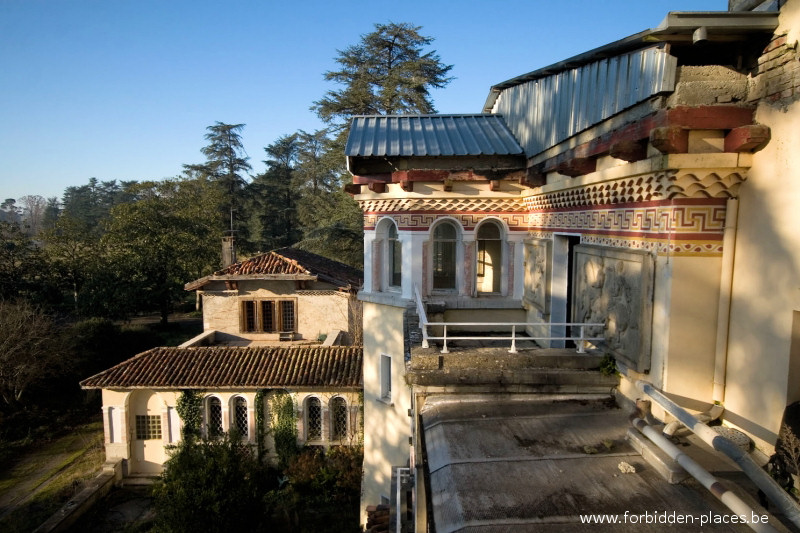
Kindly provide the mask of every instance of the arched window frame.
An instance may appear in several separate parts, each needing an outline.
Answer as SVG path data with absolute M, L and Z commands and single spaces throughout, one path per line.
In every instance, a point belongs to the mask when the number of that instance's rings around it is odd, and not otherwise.
M 204 423 L 206 436 L 209 438 L 219 437 L 225 430 L 223 412 L 223 403 L 220 397 L 213 395 L 209 395 L 204 400 Z
M 377 257 L 373 257 L 374 264 L 378 267 L 374 269 L 374 275 L 378 278 L 373 281 L 376 289 L 384 292 L 388 291 L 399 292 L 402 288 L 402 242 L 399 235 L 399 229 L 393 218 L 385 217 L 378 222 L 376 229 L 376 251 Z
M 346 399 L 341 396 L 334 396 L 329 403 L 330 429 L 330 440 L 335 441 L 342 441 L 348 439 L 350 434 L 349 428 L 350 424 L 349 406 Z
M 230 400 L 230 413 L 231 427 L 237 429 L 242 439 L 249 440 L 250 436 L 249 425 L 250 427 L 250 418 L 247 399 L 243 396 L 239 395 L 235 395 Z
M 323 440 L 323 403 L 319 397 L 315 396 L 309 396 L 304 401 L 304 417 L 305 439 L 308 442 L 318 442 Z M 312 409 L 318 409 L 318 412 L 312 412 Z
M 474 271 L 475 281 L 475 292 L 480 295 L 495 295 L 506 294 L 507 290 L 506 284 L 507 274 L 507 249 L 508 231 L 503 221 L 493 217 L 482 220 L 475 228 L 475 267 Z M 482 254 L 486 254 L 485 243 L 489 241 L 497 241 L 499 244 L 499 272 L 497 276 L 496 290 L 486 291 L 480 291 L 479 278 L 483 276 L 482 268 L 485 263 L 485 258 L 482 258 Z M 481 239 L 481 232 L 489 226 L 494 226 L 498 232 L 498 238 Z
M 446 217 L 436 221 L 431 227 L 429 235 L 430 249 L 430 256 L 428 260 L 428 264 L 430 275 L 430 285 L 432 292 L 447 293 L 457 293 L 463 281 L 463 268 L 458 268 L 463 261 L 463 228 L 459 221 L 451 217 Z M 443 270 L 447 262 L 452 270 L 452 284 L 437 286 L 437 270 Z M 446 225 L 454 228 L 455 234 L 453 238 L 443 238 L 437 235 Z

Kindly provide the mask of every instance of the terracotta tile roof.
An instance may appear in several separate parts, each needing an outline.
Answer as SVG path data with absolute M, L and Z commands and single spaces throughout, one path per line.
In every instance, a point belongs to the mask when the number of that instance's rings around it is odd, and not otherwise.
M 342 263 L 302 250 L 294 248 L 282 248 L 238 262 L 216 272 L 212 275 L 196 280 L 185 285 L 186 290 L 194 290 L 215 279 L 236 279 L 240 277 L 258 278 L 258 276 L 285 276 L 291 279 L 296 276 L 307 279 L 314 275 L 319 279 L 341 287 L 351 287 L 358 290 L 363 283 L 363 271 Z
M 288 347 L 269 346 L 265 347 L 199 347 L 187 348 L 165 347 L 151 349 L 111 368 L 84 380 L 80 384 L 85 389 L 108 388 L 196 389 L 230 389 L 284 387 L 291 388 L 337 388 L 356 389 L 362 387 L 363 347 L 337 346 L 332 347 L 312 346 Z

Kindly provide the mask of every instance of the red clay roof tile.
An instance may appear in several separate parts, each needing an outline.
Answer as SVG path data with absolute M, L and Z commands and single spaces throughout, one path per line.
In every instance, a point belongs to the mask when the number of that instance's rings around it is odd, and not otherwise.
M 86 389 L 109 388 L 192 389 L 285 387 L 294 388 L 336 388 L 357 389 L 362 388 L 362 347 L 336 346 L 332 347 L 312 346 L 288 347 L 271 346 L 267 347 L 234 347 L 154 348 L 82 381 L 81 386 Z

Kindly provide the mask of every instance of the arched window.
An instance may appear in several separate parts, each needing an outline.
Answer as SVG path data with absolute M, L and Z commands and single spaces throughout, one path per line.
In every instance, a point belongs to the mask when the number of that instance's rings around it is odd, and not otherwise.
M 320 399 L 311 397 L 306 402 L 306 441 L 322 440 L 322 409 Z
M 247 406 L 247 401 L 242 396 L 238 396 L 234 399 L 233 410 L 233 418 L 235 427 L 243 439 L 244 438 L 248 438 L 249 428 Z
M 348 413 L 347 404 L 344 398 L 340 397 L 335 397 L 330 404 L 331 426 L 331 440 L 342 440 L 348 437 Z
M 390 287 L 401 287 L 401 280 L 402 256 L 401 243 L 398 238 L 398 233 L 395 225 L 391 224 L 388 231 L 387 238 L 388 277 L 388 283 Z
M 206 416 L 207 428 L 207 433 L 209 437 L 213 437 L 221 435 L 223 432 L 222 415 L 222 405 L 220 399 L 215 397 L 210 397 L 207 402 L 207 412 Z
M 502 255 L 503 245 L 502 229 L 496 221 L 490 220 L 479 225 L 477 232 L 477 254 L 476 285 L 478 293 L 502 293 Z
M 437 290 L 456 289 L 456 272 L 457 250 L 456 246 L 458 238 L 458 231 L 453 223 L 445 221 L 438 224 L 433 230 L 432 268 L 433 274 L 432 278 L 433 284 L 433 289 Z

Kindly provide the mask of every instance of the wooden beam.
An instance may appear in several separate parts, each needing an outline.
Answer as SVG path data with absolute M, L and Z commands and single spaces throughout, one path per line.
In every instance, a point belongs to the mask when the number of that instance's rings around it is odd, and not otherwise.
M 724 143 L 724 152 L 754 152 L 760 150 L 769 142 L 771 136 L 770 127 L 762 125 L 748 125 L 732 129 L 725 138 Z
M 653 147 L 665 154 L 688 153 L 688 130 L 678 126 L 663 127 L 655 128 L 650 132 L 650 142 Z

